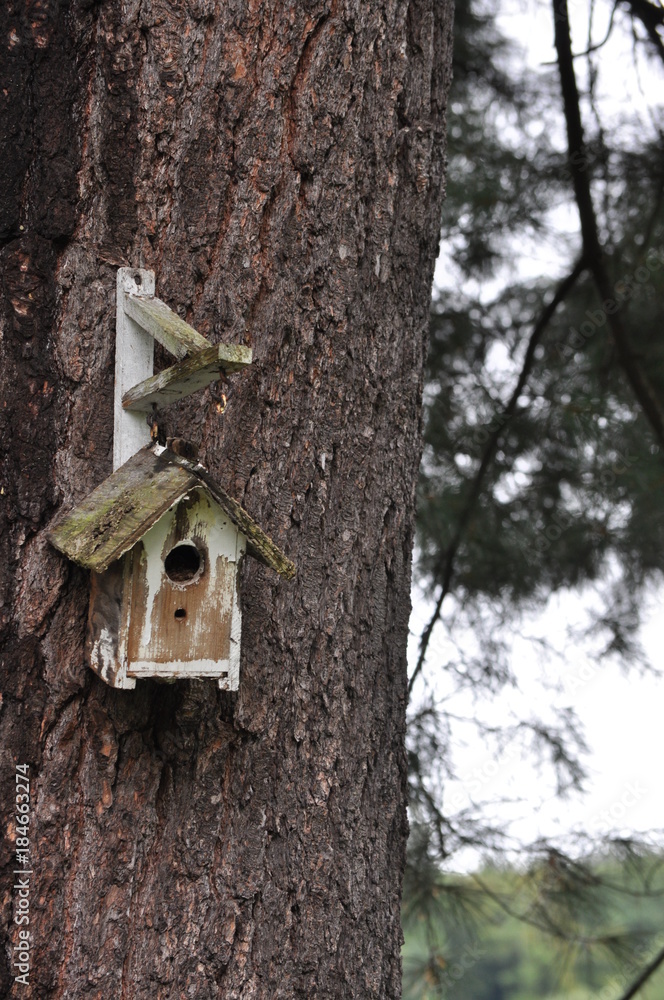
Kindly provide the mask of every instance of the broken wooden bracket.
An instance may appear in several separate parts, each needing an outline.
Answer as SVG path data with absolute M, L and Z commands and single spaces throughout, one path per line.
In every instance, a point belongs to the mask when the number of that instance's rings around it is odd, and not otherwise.
M 137 323 L 179 360 L 194 352 L 211 346 L 209 341 L 183 320 L 164 303 L 153 296 L 147 297 L 138 293 L 127 292 L 124 308 L 128 316 Z M 153 289 L 154 287 L 154 272 L 144 272 L 153 275 Z
M 241 346 L 210 345 L 207 349 L 201 350 L 159 373 L 141 382 L 123 395 L 122 404 L 125 410 L 151 412 L 153 405 L 160 406 L 176 401 L 219 379 L 220 370 L 226 373 L 238 370 L 251 361 L 251 350 Z
M 221 373 L 236 372 L 252 362 L 252 350 L 244 345 L 214 345 L 183 320 L 163 302 L 154 296 L 155 272 L 139 268 L 120 268 L 117 277 L 117 320 L 115 388 L 114 453 L 113 468 L 117 469 L 150 440 L 150 432 L 144 414 L 156 406 L 163 406 L 183 398 L 217 380 Z M 178 359 L 178 363 L 153 376 L 154 339 Z

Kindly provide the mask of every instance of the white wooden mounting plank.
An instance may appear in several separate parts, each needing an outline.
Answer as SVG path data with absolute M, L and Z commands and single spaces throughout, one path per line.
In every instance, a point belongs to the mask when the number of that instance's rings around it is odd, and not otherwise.
M 153 296 L 145 296 L 140 292 L 127 296 L 126 309 L 129 316 L 180 361 L 190 354 L 213 346 L 209 341 L 183 320 L 163 302 Z
M 132 386 L 151 376 L 153 371 L 154 339 L 126 311 L 127 297 L 135 294 L 153 295 L 155 288 L 155 272 L 139 268 L 119 268 L 117 275 L 116 334 L 113 469 L 117 469 L 146 444 L 150 442 L 150 432 L 144 414 L 129 411 L 122 407 L 122 397 Z
M 234 691 L 239 690 L 242 617 L 237 585 L 233 594 L 230 646 L 230 651 L 228 663 L 228 674 L 227 678 L 220 677 L 218 681 L 219 688 Z M 235 561 L 236 567 L 242 560 L 246 551 L 247 538 L 239 531 L 236 536 L 237 546 Z
M 122 402 L 124 409 L 131 411 L 151 412 L 153 405 L 163 406 L 183 398 L 217 380 L 222 372 L 233 372 L 251 363 L 252 353 L 251 349 L 241 345 L 211 345 L 206 349 L 191 355 L 174 365 L 134 386 L 124 394 Z

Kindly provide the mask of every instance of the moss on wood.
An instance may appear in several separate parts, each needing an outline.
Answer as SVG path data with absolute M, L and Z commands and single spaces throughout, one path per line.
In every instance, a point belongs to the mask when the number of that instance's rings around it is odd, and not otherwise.
M 214 345 L 190 355 L 183 360 L 161 372 L 148 378 L 134 386 L 123 395 L 122 404 L 125 409 L 150 412 L 153 405 L 164 406 L 205 387 L 220 377 L 220 372 L 230 373 L 238 370 L 251 363 L 251 349 L 241 345 Z
M 193 488 L 204 487 L 245 536 L 250 553 L 288 580 L 295 576 L 296 568 L 242 507 L 234 500 L 199 466 L 195 466 L 167 450 L 157 454 L 151 447 L 141 450 L 109 477 L 72 511 L 61 518 L 47 534 L 51 544 L 75 562 L 99 573 L 130 549 L 169 508 Z

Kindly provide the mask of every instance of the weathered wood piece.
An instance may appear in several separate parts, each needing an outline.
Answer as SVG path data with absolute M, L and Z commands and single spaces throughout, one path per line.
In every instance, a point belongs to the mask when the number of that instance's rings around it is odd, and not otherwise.
M 133 293 L 153 294 L 155 287 L 155 272 L 138 268 L 120 268 L 117 273 L 116 286 L 116 337 L 114 415 L 113 468 L 118 469 L 137 451 L 150 441 L 150 431 L 142 414 L 127 411 L 122 405 L 123 394 L 133 386 L 152 375 L 153 371 L 154 338 L 128 314 L 125 308 L 127 298 Z
M 143 448 L 96 488 L 89 496 L 48 532 L 48 539 L 56 548 L 78 564 L 100 573 L 132 547 L 161 515 L 199 482 L 188 469 L 169 462 L 167 458 L 155 455 L 151 448 Z
M 214 345 L 189 356 L 176 364 L 134 386 L 123 395 L 122 404 L 126 410 L 150 412 L 154 405 L 162 406 L 176 401 L 208 385 L 219 378 L 221 372 L 229 373 L 240 369 L 251 362 L 252 352 L 250 348 L 240 345 Z
M 235 501 L 202 469 L 157 446 L 156 448 L 143 448 L 92 492 L 84 501 L 54 525 L 47 535 L 50 542 L 73 561 L 98 573 L 105 571 L 111 563 L 126 553 L 156 522 L 171 506 L 196 487 L 207 489 L 215 501 L 247 539 L 247 548 L 252 555 L 287 579 L 295 575 L 295 566 L 253 520 L 247 512 Z
M 123 559 L 112 564 L 105 573 L 91 572 L 91 585 L 86 640 L 86 654 L 89 665 L 104 681 L 112 687 L 122 689 L 132 689 L 136 687 L 136 679 L 127 677 L 126 668 L 122 660 L 121 639 L 121 627 L 123 620 L 123 603 L 125 579 L 129 569 Z
M 131 294 L 126 296 L 126 313 L 164 347 L 180 361 L 188 355 L 204 350 L 212 346 L 210 342 L 182 319 L 162 301 L 152 295 Z

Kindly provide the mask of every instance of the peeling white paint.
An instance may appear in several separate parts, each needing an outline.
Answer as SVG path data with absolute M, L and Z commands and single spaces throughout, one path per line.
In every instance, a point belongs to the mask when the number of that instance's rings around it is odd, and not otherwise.
M 140 560 L 145 560 L 145 571 L 148 594 L 147 600 L 146 631 L 143 637 L 142 644 L 146 646 L 150 645 L 152 616 L 149 612 L 153 605 L 157 593 L 163 583 L 164 571 L 162 557 L 163 547 L 174 520 L 174 511 L 172 507 L 144 536 L 142 540 L 143 550 Z
M 100 636 L 93 645 L 91 652 L 91 662 L 98 664 L 101 677 L 109 684 L 119 689 L 134 689 L 136 685 L 136 679 L 128 678 L 124 670 L 118 672 L 113 639 L 108 629 L 102 629 Z
M 166 512 L 146 533 L 134 552 L 134 586 L 125 585 L 126 599 L 141 604 L 128 608 L 123 631 L 128 637 L 127 672 L 130 677 L 150 676 L 168 679 L 180 676 L 216 677 L 222 689 L 237 690 L 239 683 L 241 620 L 237 583 L 238 562 L 246 551 L 246 538 L 203 488 L 193 491 Z M 179 583 L 168 578 L 165 568 L 165 558 L 174 547 L 192 541 L 202 552 L 204 563 L 201 573 L 189 581 Z M 175 597 L 178 593 L 182 593 L 182 627 L 186 632 L 174 634 L 172 616 Z M 219 658 L 209 656 L 216 641 L 215 626 L 228 623 L 219 633 Z M 169 650 L 170 635 L 179 658 L 165 659 L 164 652 Z M 191 658 L 183 658 L 183 639 L 185 635 Z M 160 620 L 166 606 L 170 609 L 167 621 Z

